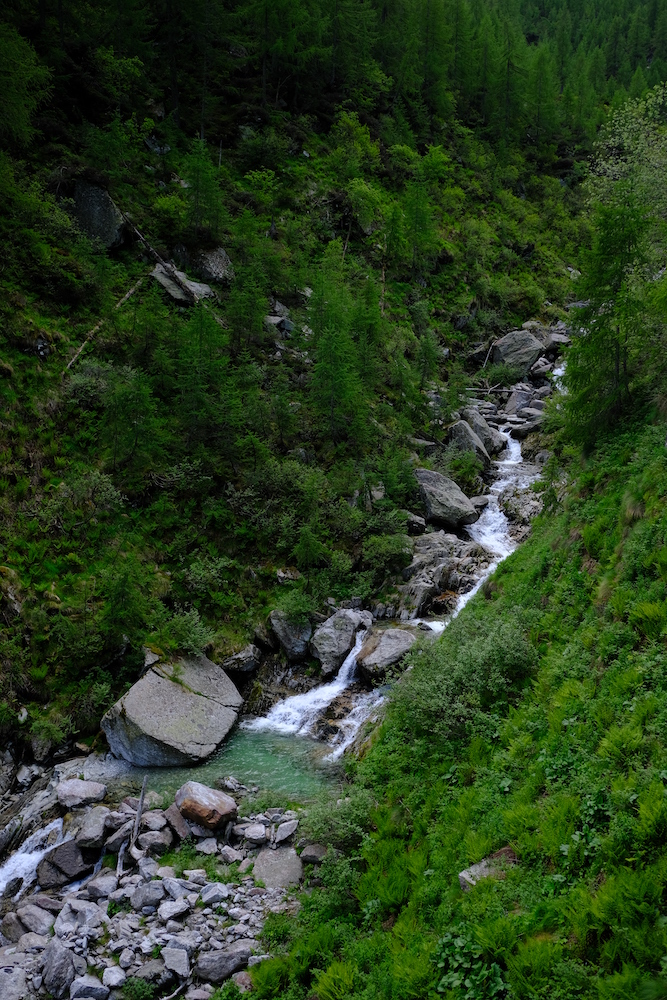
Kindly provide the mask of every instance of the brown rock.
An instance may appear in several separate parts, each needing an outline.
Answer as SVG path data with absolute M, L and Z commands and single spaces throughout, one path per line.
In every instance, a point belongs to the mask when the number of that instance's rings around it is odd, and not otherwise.
M 237 808 L 235 800 L 224 793 L 194 781 L 188 781 L 176 792 L 175 803 L 185 818 L 208 829 L 214 829 L 231 820 L 235 820 L 237 815 Z

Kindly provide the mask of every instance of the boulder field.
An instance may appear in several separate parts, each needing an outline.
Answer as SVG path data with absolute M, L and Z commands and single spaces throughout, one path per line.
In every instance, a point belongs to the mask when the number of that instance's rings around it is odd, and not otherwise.
M 125 982 L 135 978 L 171 994 L 175 989 L 189 1000 L 207 1000 L 214 987 L 234 976 L 242 990 L 250 984 L 244 969 L 265 957 L 259 937 L 267 913 L 293 912 L 299 906 L 292 895 L 303 877 L 304 864 L 319 865 L 327 852 L 322 845 L 301 840 L 294 846 L 301 816 L 297 812 L 276 808 L 240 816 L 236 797 L 249 791 L 231 777 L 220 790 L 189 780 L 176 793 L 174 800 L 164 809 L 164 799 L 149 791 L 143 802 L 135 798 L 98 802 L 100 784 L 77 779 L 78 802 L 75 806 L 60 805 L 66 811 L 61 842 L 46 851 L 36 869 L 10 883 L 0 901 L 0 998 L 55 998 L 59 1000 L 111 1000 L 122 997 Z M 195 847 L 201 863 L 185 870 L 159 862 L 160 854 L 186 837 Z M 55 800 L 62 803 L 71 799 L 71 778 L 57 784 Z M 93 863 L 103 851 L 107 865 L 93 873 Z M 112 853 L 119 855 L 113 868 L 107 860 Z

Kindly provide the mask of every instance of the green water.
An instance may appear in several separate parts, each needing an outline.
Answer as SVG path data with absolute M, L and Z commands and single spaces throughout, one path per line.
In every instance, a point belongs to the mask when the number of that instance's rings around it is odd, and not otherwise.
M 232 775 L 248 787 L 256 786 L 262 791 L 273 791 L 296 801 L 303 801 L 314 798 L 319 792 L 340 778 L 340 768 L 322 760 L 331 748 L 306 737 L 280 735 L 273 732 L 251 732 L 237 728 L 231 737 L 206 764 L 195 767 L 148 769 L 148 790 L 173 794 L 186 780 L 194 780 L 213 787 L 216 779 Z M 145 771 L 137 768 L 133 774 L 133 786 L 140 784 Z

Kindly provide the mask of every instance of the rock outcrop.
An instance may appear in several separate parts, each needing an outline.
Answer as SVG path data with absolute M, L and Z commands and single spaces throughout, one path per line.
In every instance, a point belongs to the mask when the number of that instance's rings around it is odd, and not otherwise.
M 372 625 L 372 615 L 366 611 L 356 611 L 349 609 L 341 609 L 334 614 L 322 625 L 315 632 L 310 642 L 310 650 L 312 654 L 320 663 L 322 676 L 328 677 L 337 672 L 354 645 L 357 632 L 361 629 L 369 629 Z
M 212 754 L 229 733 L 236 721 L 243 700 L 234 685 L 221 667 L 201 655 L 169 664 L 155 664 L 104 716 L 101 724 L 113 753 L 138 766 L 175 766 L 203 761 Z
M 477 436 L 481 441 L 489 455 L 494 455 L 503 450 L 506 444 L 505 438 L 494 428 L 489 425 L 476 407 L 470 406 L 463 409 L 462 416 Z
M 440 599 L 440 603 L 453 603 L 457 595 L 472 590 L 480 575 L 488 568 L 494 557 L 476 542 L 459 539 L 456 535 L 442 531 L 428 533 L 415 540 L 413 561 L 401 574 L 406 582 L 398 588 L 401 594 L 400 612 L 413 616 L 426 612 L 435 600 Z M 441 606 L 436 610 L 441 611 L 448 609 Z M 478 498 L 484 502 L 487 498 Z
M 418 468 L 415 472 L 427 513 L 427 520 L 431 523 L 442 526 L 456 528 L 473 523 L 478 519 L 479 515 L 470 501 L 460 489 L 455 482 L 439 473 L 424 469 Z

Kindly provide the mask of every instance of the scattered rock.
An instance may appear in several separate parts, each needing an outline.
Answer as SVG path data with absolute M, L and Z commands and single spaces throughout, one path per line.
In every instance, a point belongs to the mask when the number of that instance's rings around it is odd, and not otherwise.
M 217 829 L 221 824 L 236 820 L 237 812 L 236 802 L 229 795 L 194 781 L 188 781 L 176 792 L 175 803 L 184 817 L 209 829 Z
M 473 523 L 478 519 L 478 514 L 469 500 L 456 484 L 450 479 L 436 472 L 420 468 L 415 471 L 415 477 L 419 485 L 427 511 L 427 520 L 435 524 L 456 527 Z
M 362 675 L 370 682 L 376 682 L 384 677 L 388 668 L 400 662 L 416 641 L 415 635 L 407 630 L 395 629 L 388 629 L 376 633 L 364 644 L 357 657 L 357 664 Z
M 4 1000 L 24 1000 L 28 996 L 26 974 L 25 969 L 17 966 L 0 966 L 0 997 Z
M 463 891 L 468 891 L 472 888 L 481 880 L 488 877 L 504 878 L 506 868 L 515 865 L 518 859 L 511 848 L 504 848 L 496 853 L 459 873 L 459 883 Z
M 150 274 L 174 301 L 182 305 L 192 305 L 197 299 L 214 297 L 215 293 L 208 284 L 196 282 L 188 279 L 185 273 L 174 268 L 158 263 Z
M 227 253 L 223 248 L 219 248 L 200 254 L 196 263 L 196 271 L 202 279 L 207 282 L 222 284 L 229 284 L 234 280 L 235 275 L 232 263 Z
M 51 913 L 31 903 L 26 903 L 18 908 L 17 915 L 22 924 L 30 931 L 40 935 L 47 936 L 54 924 L 55 920 L 55 916 Z
M 186 949 L 166 947 L 161 951 L 161 957 L 164 963 L 166 969 L 176 974 L 179 978 L 184 979 L 188 977 L 190 973 L 190 965 L 188 955 Z
M 449 429 L 449 440 L 461 451 L 472 451 L 482 463 L 485 470 L 489 469 L 491 462 L 490 457 L 484 445 L 481 440 L 465 420 L 459 420 L 452 425 Z
M 5 938 L 16 944 L 26 932 L 26 929 L 20 921 L 15 912 L 7 912 L 0 923 L 0 930 Z
M 489 425 L 476 407 L 468 407 L 463 410 L 462 415 L 473 431 L 481 441 L 489 455 L 494 455 L 503 450 L 506 444 L 505 438 L 494 428 Z
M 103 973 L 102 982 L 104 986 L 110 989 L 120 989 L 126 981 L 126 973 L 118 966 L 110 966 L 105 969 Z
M 115 873 L 108 871 L 99 875 L 94 879 L 87 883 L 86 888 L 89 897 L 95 901 L 109 897 L 118 888 L 118 880 Z
M 221 883 L 210 883 L 203 887 L 200 894 L 202 902 L 207 906 L 215 906 L 229 897 L 229 891 L 225 885 Z
M 140 911 L 146 906 L 151 906 L 155 907 L 164 899 L 165 893 L 165 885 L 163 881 L 158 880 L 154 880 L 142 885 L 138 886 L 133 892 L 130 898 L 131 905 L 136 910 Z
M 161 830 L 150 831 L 140 834 L 137 839 L 140 848 L 143 850 L 153 854 L 160 854 L 167 850 L 173 843 L 173 836 L 169 828 L 165 828 Z
M 90 974 L 86 974 L 74 979 L 70 987 L 70 1000 L 77 1000 L 77 998 L 90 998 L 90 1000 L 106 1000 L 109 994 L 109 989 L 96 977 Z
M 170 920 L 175 920 L 184 916 L 190 912 L 190 903 L 184 898 L 176 900 L 168 900 L 161 904 L 158 909 L 158 915 L 161 921 L 165 923 Z
M 136 765 L 145 766 L 174 766 L 202 761 L 211 755 L 228 734 L 236 721 L 242 698 L 232 682 L 221 668 L 203 656 L 180 660 L 177 664 L 156 664 L 106 713 L 101 724 L 113 753 Z
M 243 861 L 243 854 L 237 850 L 228 845 L 224 845 L 220 852 L 220 855 L 225 864 L 231 865 L 231 864 Z
M 168 807 L 164 814 L 170 826 L 182 841 L 191 835 L 191 831 L 189 825 L 182 815 L 175 802 Z
M 96 782 L 86 781 L 76 778 L 72 778 L 60 782 L 57 787 L 57 796 L 59 804 L 68 809 L 82 807 L 89 804 L 101 801 L 105 797 L 107 790 L 106 785 Z
M 282 843 L 294 835 L 299 825 L 299 821 L 295 819 L 296 820 L 291 820 L 281 823 L 278 827 L 275 834 L 275 840 L 276 844 Z
M 406 517 L 406 529 L 409 536 L 418 536 L 423 534 L 426 530 L 426 520 L 422 517 L 406 510 L 399 511 Z

